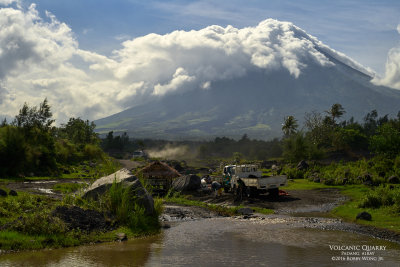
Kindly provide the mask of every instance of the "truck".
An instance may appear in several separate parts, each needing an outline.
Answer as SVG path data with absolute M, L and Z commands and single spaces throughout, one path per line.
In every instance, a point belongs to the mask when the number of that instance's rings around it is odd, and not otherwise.
M 228 165 L 224 167 L 223 172 L 223 180 L 222 182 L 225 190 L 229 190 L 235 193 L 239 187 L 238 180 L 241 179 L 246 187 L 246 192 L 247 196 L 252 197 L 268 192 L 274 198 L 279 196 L 279 187 L 287 185 L 287 175 L 266 176 L 262 176 L 262 172 L 261 172 L 256 164 L 243 164 L 241 165 Z

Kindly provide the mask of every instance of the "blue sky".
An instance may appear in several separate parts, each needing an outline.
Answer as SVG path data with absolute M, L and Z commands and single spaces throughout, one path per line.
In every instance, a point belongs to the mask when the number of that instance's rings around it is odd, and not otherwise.
M 108 55 L 115 49 L 119 49 L 121 41 L 152 33 L 164 34 L 176 30 L 184 30 L 199 29 L 215 24 L 223 26 L 232 25 L 238 28 L 257 25 L 262 20 L 270 18 L 292 22 L 336 50 L 340 51 L 379 73 L 383 73 L 388 51 L 399 43 L 400 36 L 395 29 L 400 22 L 400 1 L 358 0 L 341 0 L 331 1 L 319 0 L 277 1 L 248 0 L 192 1 L 185 0 L 159 1 L 115 0 L 111 1 L 95 0 L 71 0 L 67 1 L 47 0 L 25 1 L 26 5 L 33 2 L 37 4 L 37 9 L 43 14 L 46 9 L 54 14 L 59 20 L 68 24 L 76 35 L 81 48 Z

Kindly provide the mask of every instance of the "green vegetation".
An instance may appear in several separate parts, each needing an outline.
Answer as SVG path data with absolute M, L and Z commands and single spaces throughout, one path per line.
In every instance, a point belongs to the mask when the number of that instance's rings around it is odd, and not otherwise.
M 339 217 L 347 221 L 392 230 L 400 233 L 400 211 L 399 207 L 400 193 L 400 186 L 380 186 L 376 188 L 371 188 L 364 185 L 340 185 L 332 186 L 311 182 L 305 179 L 295 179 L 297 180 L 290 181 L 285 190 L 310 190 L 328 188 L 337 188 L 341 193 L 350 199 L 330 212 L 333 216 Z M 356 215 L 365 210 L 372 215 L 372 221 L 360 220 L 356 220 Z
M 78 165 L 84 161 L 88 161 L 100 163 L 107 160 L 104 153 L 99 146 L 100 140 L 94 131 L 95 125 L 79 118 L 71 118 L 67 124 L 57 127 L 51 126 L 54 122 L 48 101 L 46 99 L 37 107 L 29 107 L 26 102 L 10 125 L 5 120 L 0 126 L 0 177 L 52 176 L 59 176 L 69 173 L 71 169 Z
M 88 201 L 82 198 L 78 195 L 67 194 L 62 200 L 57 200 L 42 196 L 35 195 L 22 192 L 18 192 L 18 196 L 0 197 L 0 250 L 18 250 L 31 249 L 54 248 L 80 245 L 80 244 L 115 240 L 115 233 L 120 232 L 124 232 L 130 237 L 137 237 L 145 235 L 157 233 L 160 228 L 158 220 L 158 216 L 162 211 L 162 200 L 158 199 L 155 200 L 155 214 L 149 215 L 144 213 L 144 208 L 137 203 L 133 206 L 127 204 L 133 196 L 130 194 L 118 184 L 114 184 L 106 195 L 96 202 L 92 200 Z M 72 206 L 72 205 L 80 207 L 84 209 L 89 209 L 98 211 L 106 217 L 106 220 L 110 221 L 114 230 L 106 229 L 89 231 L 77 229 L 69 229 L 67 223 L 52 214 L 57 206 Z M 82 184 L 59 184 L 54 187 L 62 191 L 71 191 L 79 188 Z
M 305 117 L 305 127 L 308 131 L 304 133 L 297 131 L 296 119 L 291 116 L 287 117 L 282 128 L 285 135 L 283 142 L 284 145 L 283 154 L 286 160 L 293 162 L 305 159 L 320 159 L 335 153 L 340 153 L 344 156 L 353 157 L 370 153 L 374 155 L 380 155 L 389 158 L 394 158 L 400 154 L 400 112 L 396 118 L 389 119 L 388 115 L 379 118 L 376 109 L 365 115 L 363 123 L 355 122 L 353 118 L 347 121 L 336 122 L 345 112 L 343 107 L 339 104 L 335 104 L 327 111 L 325 117 L 321 113 L 315 112 L 307 113 Z
M 64 194 L 71 193 L 78 191 L 80 189 L 84 189 L 82 188 L 87 187 L 87 184 L 85 183 L 59 183 L 57 184 L 52 187 L 53 191 L 56 191 Z

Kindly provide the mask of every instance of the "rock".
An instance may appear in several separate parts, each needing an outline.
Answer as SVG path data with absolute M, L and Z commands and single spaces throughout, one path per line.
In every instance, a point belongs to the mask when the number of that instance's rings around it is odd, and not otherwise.
M 373 184 L 371 180 L 366 180 L 368 181 L 364 181 L 363 184 L 368 186 L 372 186 Z
M 127 241 L 128 239 L 126 233 L 116 233 L 116 240 L 119 241 Z
M 371 181 L 372 183 L 372 176 L 371 175 L 367 173 L 367 174 L 364 175 L 364 181 Z
M 195 175 L 185 175 L 177 178 L 173 181 L 172 186 L 173 189 L 180 192 L 183 191 L 195 191 L 201 188 L 201 180 L 199 176 Z
M 172 167 L 179 172 L 181 172 L 185 169 L 179 164 L 181 163 L 175 163 L 177 164 L 173 164 Z
M 18 193 L 14 190 L 10 190 L 9 193 L 10 196 L 18 196 Z
M 400 182 L 399 178 L 396 176 L 392 176 L 388 178 L 388 183 L 395 184 L 399 184 Z
M 241 208 L 236 211 L 240 214 L 245 215 L 249 215 L 253 214 L 253 210 L 250 208 Z
M 75 206 L 70 207 L 64 206 L 58 206 L 52 213 L 53 217 L 58 217 L 66 223 L 69 229 L 79 229 L 87 231 L 91 231 L 95 229 L 109 229 L 110 225 L 103 215 L 103 214 L 97 211 L 93 210 L 85 210 L 79 207 Z
M 161 225 L 161 226 L 163 229 L 167 229 L 171 228 L 171 225 L 167 223 L 163 222 Z
M 359 219 L 371 221 L 372 217 L 371 214 L 370 214 L 367 212 L 364 211 L 360 213 L 356 216 L 356 219 Z
M 297 169 L 300 170 L 305 170 L 309 168 L 309 164 L 304 160 L 303 160 L 299 162 L 297 166 Z
M 319 182 L 321 181 L 319 177 L 315 177 L 313 180 L 313 182 L 317 183 L 321 183 Z
M 83 198 L 87 199 L 90 198 L 96 200 L 102 195 L 106 193 L 111 187 L 114 182 L 121 183 L 124 188 L 128 188 L 131 196 L 130 198 L 132 201 L 131 205 L 134 206 L 136 203 L 144 207 L 147 215 L 153 215 L 155 211 L 154 208 L 154 201 L 152 197 L 143 186 L 137 177 L 131 174 L 131 172 L 124 168 L 108 176 L 100 178 L 93 183 L 84 193 Z
M 0 189 L 0 197 L 7 197 L 7 195 L 8 195 L 6 191 L 2 189 Z

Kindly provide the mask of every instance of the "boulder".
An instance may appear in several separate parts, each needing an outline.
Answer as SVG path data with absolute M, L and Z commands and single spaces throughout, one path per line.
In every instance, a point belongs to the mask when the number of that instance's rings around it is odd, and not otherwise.
M 304 160 L 303 160 L 299 162 L 297 166 L 297 169 L 300 170 L 305 170 L 309 168 L 309 164 Z
M 364 211 L 360 213 L 356 216 L 356 219 L 359 219 L 371 221 L 372 217 L 371 214 L 370 214 L 367 212 Z
M 84 193 L 83 198 L 97 200 L 100 196 L 104 194 L 110 189 L 114 182 L 121 183 L 124 188 L 128 188 L 131 195 L 132 204 L 133 206 L 137 203 L 144 207 L 147 215 L 153 215 L 155 210 L 154 209 L 154 201 L 152 197 L 143 186 L 138 178 L 131 174 L 131 172 L 124 168 L 108 176 L 100 178 L 93 183 Z
M 399 178 L 396 176 L 392 176 L 388 178 L 388 183 L 395 184 L 399 184 L 400 182 Z
M 127 241 L 128 239 L 126 233 L 117 233 L 116 236 L 116 240 L 119 241 Z
M 59 218 L 66 223 L 69 229 L 78 229 L 87 231 L 91 231 L 97 229 L 105 230 L 106 229 L 110 229 L 110 224 L 105 218 L 102 213 L 94 210 L 85 210 L 79 207 L 75 206 L 70 207 L 64 206 L 58 206 L 52 213 L 53 216 Z
M 8 195 L 6 191 L 2 189 L 0 189 L 0 197 L 7 197 L 7 195 Z
M 236 211 L 240 214 L 245 215 L 249 215 L 253 214 L 253 210 L 250 208 L 241 208 Z
M 372 183 L 372 176 L 371 175 L 367 173 L 367 174 L 364 175 L 364 181 L 371 181 Z
M 191 174 L 193 175 L 187 175 L 181 176 L 175 179 L 172 184 L 172 188 L 177 191 L 195 191 L 201 188 L 201 180 L 199 176 L 195 175 Z
M 10 196 L 18 196 L 18 193 L 14 190 L 10 190 L 9 193 Z

